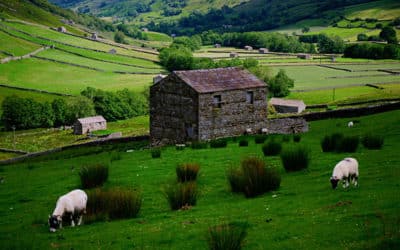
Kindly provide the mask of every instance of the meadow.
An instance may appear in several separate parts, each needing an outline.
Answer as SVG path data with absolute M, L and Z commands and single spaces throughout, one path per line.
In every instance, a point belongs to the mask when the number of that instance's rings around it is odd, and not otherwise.
M 311 153 L 311 165 L 304 171 L 285 173 L 278 156 L 263 157 L 260 144 L 255 144 L 253 137 L 248 137 L 249 147 L 238 147 L 238 141 L 231 140 L 226 148 L 211 148 L 196 150 L 189 148 L 178 150 L 173 147 L 163 147 L 161 157 L 153 160 L 148 149 L 140 150 L 133 144 L 116 145 L 81 149 L 63 152 L 15 165 L 0 167 L 0 174 L 3 181 L 0 185 L 0 212 L 2 219 L 0 226 L 0 242 L 3 249 L 45 249 L 49 248 L 70 249 L 133 249 L 207 249 L 205 238 L 208 227 L 227 222 L 247 222 L 249 226 L 244 249 L 335 249 L 339 248 L 366 249 L 395 249 L 400 242 L 399 228 L 400 202 L 398 192 L 400 172 L 398 167 L 400 163 L 397 156 L 400 139 L 400 110 L 356 118 L 357 124 L 351 129 L 346 126 L 349 119 L 334 119 L 311 122 L 310 131 L 302 135 L 299 144 L 308 146 Z M 85 224 L 79 227 L 66 227 L 53 234 L 48 231 L 47 217 L 52 211 L 59 196 L 74 188 L 79 188 L 78 170 L 83 164 L 109 161 L 109 179 L 104 188 L 119 186 L 141 190 L 143 199 L 141 209 L 137 218 Z M 277 167 L 282 177 L 280 189 L 248 200 L 243 195 L 230 193 L 225 173 L 229 166 L 236 166 L 245 155 L 257 155 L 263 158 L 269 166 Z M 196 161 L 200 166 L 200 174 L 197 181 L 200 192 L 197 204 L 187 210 L 171 211 L 163 193 L 163 186 L 174 181 L 176 164 Z M 369 131 L 384 136 L 385 142 L 382 150 L 368 150 L 361 145 L 355 153 L 321 153 L 320 141 L 322 136 L 336 132 L 360 136 Z M 329 181 L 333 167 L 338 161 L 349 156 L 355 157 L 360 163 L 359 187 L 343 190 L 341 186 L 336 190 L 331 189 Z M 283 148 L 290 146 L 295 142 L 283 142 Z M 282 141 L 282 136 L 274 136 L 276 141 Z
M 6 52 L 15 56 L 21 56 L 29 53 L 41 47 L 36 44 L 23 40 L 13 37 L 5 33 L 0 31 L 0 37 L 1 51 Z
M 152 82 L 152 75 L 117 74 L 109 72 L 101 72 L 83 68 L 33 58 L 15 61 L 5 64 L 0 64 L 0 82 L 12 86 L 30 88 L 58 93 L 63 93 L 77 95 L 88 86 L 113 91 L 120 89 L 126 88 L 137 91 L 141 91 Z
M 117 47 L 111 45 L 90 40 L 55 31 L 49 28 L 43 28 L 42 26 L 30 25 L 25 24 L 17 22 L 6 22 L 6 25 L 34 36 L 43 37 L 47 39 L 53 40 L 56 42 L 64 43 L 68 45 L 77 46 L 89 49 L 94 49 L 102 51 L 107 52 L 114 48 L 119 54 L 129 56 L 150 60 L 157 61 L 158 59 L 157 55 L 152 54 L 148 53 L 144 53 L 136 50 Z

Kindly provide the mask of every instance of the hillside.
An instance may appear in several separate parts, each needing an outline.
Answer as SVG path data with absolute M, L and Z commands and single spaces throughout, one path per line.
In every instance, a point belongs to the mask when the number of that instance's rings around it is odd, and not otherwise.
M 118 144 L 74 149 L 57 153 L 16 165 L 0 166 L 1 187 L 0 191 L 2 223 L 0 223 L 0 243 L 3 249 L 208 249 L 206 238 L 208 228 L 221 223 L 248 222 L 247 235 L 242 249 L 398 249 L 400 238 L 399 232 L 400 200 L 398 193 L 400 173 L 398 151 L 400 144 L 400 111 L 394 111 L 358 118 L 334 119 L 310 122 L 310 132 L 301 135 L 301 142 L 285 141 L 283 136 L 272 136 L 268 139 L 281 143 L 284 148 L 302 146 L 309 148 L 311 160 L 307 171 L 285 172 L 279 156 L 263 156 L 260 144 L 255 144 L 253 137 L 242 137 L 250 142 L 247 147 L 238 147 L 238 141 L 229 140 L 227 148 L 215 148 L 178 150 L 173 147 L 163 147 L 161 158 L 151 159 L 150 149 L 138 150 L 135 143 Z M 47 224 L 48 214 L 53 211 L 58 197 L 75 188 L 80 188 L 79 168 L 96 163 L 109 163 L 109 177 L 103 188 L 108 189 L 120 187 L 142 191 L 142 205 L 137 218 L 110 220 L 99 216 L 99 221 L 90 224 L 88 215 L 84 215 L 83 225 L 76 227 L 65 226 L 55 233 L 50 233 Z M 279 189 L 247 200 L 241 193 L 231 193 L 226 176 L 226 171 L 231 166 L 238 166 L 242 158 L 248 155 L 256 155 L 263 158 L 269 166 L 277 168 L 282 178 Z M 200 166 L 197 188 L 199 192 L 196 205 L 175 212 L 170 209 L 164 192 L 166 187 L 176 179 L 175 166 L 187 162 L 197 162 Z M 385 137 L 383 148 L 379 150 L 370 150 L 360 145 L 355 153 L 322 153 L 319 141 L 327 134 L 337 132 L 353 136 L 373 132 Z M 348 156 L 355 157 L 360 163 L 359 187 L 345 190 L 340 185 L 337 190 L 332 190 L 329 181 L 333 167 L 338 161 Z M 349 130 L 346 125 L 350 119 L 356 119 L 358 124 Z

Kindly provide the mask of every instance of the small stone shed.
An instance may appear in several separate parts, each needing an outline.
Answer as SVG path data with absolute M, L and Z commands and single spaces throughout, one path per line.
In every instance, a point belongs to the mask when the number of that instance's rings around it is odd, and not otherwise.
M 301 100 L 290 100 L 279 98 L 271 98 L 270 101 L 270 103 L 275 109 L 278 113 L 300 113 L 305 110 L 306 106 L 304 102 Z
M 312 59 L 310 54 L 298 54 L 297 56 L 298 58 L 307 60 Z
M 112 54 L 116 54 L 117 53 L 116 49 L 113 48 L 109 50 L 109 53 Z
M 237 52 L 230 52 L 230 55 L 229 53 L 230 58 L 235 58 L 239 56 Z
M 244 49 L 248 51 L 252 51 L 253 49 L 253 47 L 251 46 L 247 46 L 249 45 L 245 46 L 244 45 Z
M 221 44 L 216 43 L 215 45 L 214 43 L 214 48 L 221 48 Z
M 57 31 L 64 33 L 68 32 L 67 31 L 67 29 L 63 26 L 61 26 L 57 28 Z
M 98 40 L 98 34 L 96 33 L 92 33 L 91 35 L 91 39 L 94 40 Z
M 259 48 L 259 53 L 264 54 L 268 53 L 270 51 L 266 48 Z
M 107 123 L 103 116 L 92 116 L 94 117 L 79 118 L 74 124 L 74 134 L 80 134 L 78 135 L 86 134 L 90 132 L 99 130 L 103 130 L 107 128 Z
M 152 145 L 179 144 L 189 141 L 201 141 L 225 137 L 241 135 L 247 132 L 258 133 L 267 126 L 267 85 L 246 70 L 234 67 L 228 68 L 208 69 L 184 71 L 175 71 L 157 83 L 150 87 L 150 133 Z

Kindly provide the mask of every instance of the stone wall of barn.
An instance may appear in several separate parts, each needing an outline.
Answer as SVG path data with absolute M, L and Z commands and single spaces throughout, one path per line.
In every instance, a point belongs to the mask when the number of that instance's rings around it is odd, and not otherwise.
M 183 143 L 189 140 L 197 140 L 198 136 L 198 100 L 198 94 L 189 86 L 180 80 L 179 78 L 172 74 L 165 78 L 158 84 L 153 85 L 150 89 L 150 129 L 151 145 L 159 145 Z
M 245 134 L 248 129 L 251 129 L 251 134 L 260 133 L 261 129 L 267 127 L 267 104 L 266 100 L 267 92 L 266 88 L 255 88 L 251 89 L 235 90 L 202 94 L 199 95 L 199 140 L 207 140 L 224 137 L 236 136 Z M 246 100 L 246 94 L 249 90 L 253 92 L 253 103 L 248 103 Z M 214 96 L 221 95 L 221 104 L 219 108 L 213 103 Z

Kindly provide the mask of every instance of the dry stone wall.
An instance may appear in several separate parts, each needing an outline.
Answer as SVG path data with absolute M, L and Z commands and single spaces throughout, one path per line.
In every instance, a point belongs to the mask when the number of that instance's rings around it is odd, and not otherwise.
M 278 119 L 269 119 L 267 123 L 267 133 L 270 134 L 283 134 L 302 133 L 307 132 L 309 128 L 308 125 L 307 121 L 303 118 L 282 118 Z

